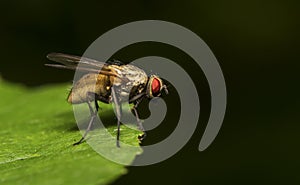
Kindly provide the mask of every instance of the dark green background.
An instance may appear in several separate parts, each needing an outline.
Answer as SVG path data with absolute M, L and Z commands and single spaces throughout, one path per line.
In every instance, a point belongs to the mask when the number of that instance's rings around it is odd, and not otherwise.
M 156 0 L 106 1 L 93 2 L 89 1 L 53 0 L 39 0 L 18 1 L 0 2 L 0 35 L 1 59 L 0 66 L 2 78 L 10 81 L 32 86 L 69 81 L 73 79 L 73 72 L 53 69 L 44 67 L 46 54 L 53 51 L 81 55 L 90 44 L 103 33 L 115 27 L 132 21 L 148 19 L 156 19 L 174 22 L 188 28 L 199 35 L 209 46 L 219 61 L 225 77 L 228 91 L 228 105 L 223 127 L 213 144 L 205 151 L 200 153 L 197 149 L 209 114 L 209 92 L 207 83 L 201 69 L 194 65 L 186 65 L 190 59 L 186 54 L 170 46 L 154 43 L 135 44 L 126 48 L 115 54 L 114 58 L 128 62 L 136 58 L 149 55 L 157 55 L 170 58 L 182 66 L 193 78 L 199 92 L 201 103 L 201 117 L 198 127 L 189 143 L 181 151 L 171 158 L 161 163 L 144 167 L 128 167 L 130 173 L 119 178 L 114 184 L 230 184 L 300 184 L 299 169 L 300 165 L 299 154 L 299 91 L 299 72 L 300 68 L 299 59 L 299 1 L 270 0 L 262 1 L 240 1 L 236 0 L 222 1 L 178 1 L 174 0 L 160 1 Z M 164 123 L 158 128 L 149 133 L 146 143 L 162 139 L 169 133 L 176 124 L 176 107 L 178 103 L 175 89 L 171 88 L 171 94 L 165 99 L 171 108 Z

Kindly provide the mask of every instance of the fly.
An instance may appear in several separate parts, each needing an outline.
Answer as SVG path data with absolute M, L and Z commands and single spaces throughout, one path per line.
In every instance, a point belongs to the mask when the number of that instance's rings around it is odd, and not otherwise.
M 163 89 L 167 95 L 168 91 L 161 78 L 155 75 L 148 76 L 145 71 L 133 65 L 128 64 L 126 65 L 114 61 L 105 63 L 93 59 L 60 53 L 51 53 L 46 56 L 50 60 L 57 62 L 57 64 L 44 64 L 47 66 L 58 68 L 74 70 L 79 70 L 87 73 L 80 78 L 73 86 L 68 96 L 67 101 L 72 104 L 87 103 L 90 111 L 91 117 L 86 130 L 82 138 L 77 142 L 72 145 L 77 145 L 83 142 L 86 136 L 90 130 L 97 115 L 99 107 L 98 100 L 107 104 L 112 103 L 115 105 L 117 120 L 117 132 L 116 145 L 119 147 L 120 130 L 121 106 L 123 102 L 127 101 L 134 104 L 132 110 L 137 120 L 138 127 L 144 134 L 137 137 L 141 141 L 146 137 L 146 133 L 139 118 L 137 108 L 140 102 L 145 98 L 152 99 L 152 98 L 161 96 Z M 93 101 L 95 105 L 94 110 L 91 105 Z

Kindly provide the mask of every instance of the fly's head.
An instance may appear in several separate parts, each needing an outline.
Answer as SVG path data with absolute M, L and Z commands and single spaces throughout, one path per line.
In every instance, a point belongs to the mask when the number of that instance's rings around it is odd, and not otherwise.
M 149 78 L 147 86 L 147 90 L 146 91 L 147 97 L 151 99 L 152 98 L 161 96 L 162 91 L 164 91 L 167 95 L 168 93 L 167 86 L 163 83 L 162 79 L 155 75 L 151 75 Z

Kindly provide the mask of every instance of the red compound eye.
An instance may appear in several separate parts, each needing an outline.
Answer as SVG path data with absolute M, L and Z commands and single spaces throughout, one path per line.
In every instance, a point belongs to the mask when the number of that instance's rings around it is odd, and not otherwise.
M 161 87 L 160 82 L 157 78 L 154 78 L 151 85 L 151 88 L 153 96 L 154 96 L 158 95 L 160 91 L 160 85 Z

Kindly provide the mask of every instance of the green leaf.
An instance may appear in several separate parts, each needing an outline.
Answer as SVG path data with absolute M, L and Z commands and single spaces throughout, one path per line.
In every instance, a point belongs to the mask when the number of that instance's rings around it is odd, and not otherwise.
M 107 184 L 126 172 L 125 166 L 110 161 L 102 157 L 96 152 L 85 142 L 77 146 L 72 146 L 73 143 L 79 140 L 82 136 L 78 130 L 74 117 L 71 105 L 66 102 L 68 85 L 45 86 L 34 89 L 28 89 L 22 86 L 0 81 L 0 175 L 0 184 L 21 184 L 40 185 L 49 184 L 53 185 L 58 184 L 86 185 L 93 184 Z M 129 150 L 125 152 L 118 153 L 118 148 L 110 142 L 106 142 L 106 138 L 99 138 L 99 146 L 115 155 L 119 155 L 120 158 L 126 159 L 126 163 L 130 164 L 134 159 L 136 155 L 141 153 L 141 147 L 135 147 L 135 150 Z M 124 142 L 134 146 L 139 146 L 137 136 L 140 132 L 136 131 L 122 125 L 121 140 Z M 111 105 L 101 105 L 102 108 L 99 114 L 111 119 L 112 124 L 109 125 L 108 130 L 112 135 L 115 135 L 115 119 L 111 113 Z

